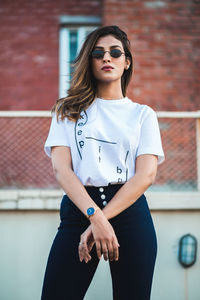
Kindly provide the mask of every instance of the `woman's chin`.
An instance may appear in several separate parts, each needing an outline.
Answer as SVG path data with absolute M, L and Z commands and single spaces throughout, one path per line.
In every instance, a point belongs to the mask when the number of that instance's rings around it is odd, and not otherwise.
M 96 79 L 100 82 L 105 83 L 111 83 L 121 79 L 117 78 L 114 78 L 113 76 L 106 76 Z

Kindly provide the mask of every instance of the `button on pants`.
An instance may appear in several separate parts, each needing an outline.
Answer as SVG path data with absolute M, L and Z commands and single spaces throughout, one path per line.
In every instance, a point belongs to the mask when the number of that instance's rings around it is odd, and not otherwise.
M 119 250 L 119 261 L 109 261 L 112 280 L 113 296 L 113 300 L 150 300 L 153 275 L 157 252 L 157 244 L 156 233 L 145 195 L 143 194 L 129 207 L 113 218 L 109 220 L 114 230 L 120 245 Z M 91 251 L 92 259 L 87 263 L 84 261 L 80 262 L 78 254 L 78 248 L 81 234 L 86 230 L 90 223 L 84 214 L 73 203 L 67 195 L 64 195 L 60 205 L 60 223 L 58 230 L 51 247 L 47 263 L 43 284 L 41 300 L 82 300 L 84 297 L 91 282 L 99 262 L 94 245 Z M 116 184 L 100 187 L 85 187 L 90 196 L 101 209 L 111 200 L 114 195 L 123 184 Z M 96 299 L 100 299 L 97 294 Z

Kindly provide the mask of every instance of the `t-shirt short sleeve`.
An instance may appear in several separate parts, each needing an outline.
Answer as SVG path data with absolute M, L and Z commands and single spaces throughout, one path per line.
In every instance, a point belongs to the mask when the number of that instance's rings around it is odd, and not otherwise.
M 147 106 L 148 108 L 147 113 L 144 118 L 141 125 L 140 139 L 136 154 L 136 157 L 143 154 L 153 154 L 158 156 L 158 164 L 160 164 L 165 160 L 165 156 L 163 151 L 161 138 L 159 126 L 157 116 L 155 111 L 151 108 Z
M 67 125 L 64 118 L 64 120 L 61 120 L 60 115 L 57 122 L 56 114 L 54 113 L 53 113 L 50 127 L 49 131 L 48 136 L 44 145 L 44 150 L 46 154 L 50 157 L 51 157 L 51 147 L 54 146 L 69 146 L 69 140 L 67 132 Z

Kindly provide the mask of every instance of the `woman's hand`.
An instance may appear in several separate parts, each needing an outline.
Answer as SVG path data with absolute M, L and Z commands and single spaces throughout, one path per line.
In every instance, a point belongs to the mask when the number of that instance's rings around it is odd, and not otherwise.
M 89 254 L 92 249 L 93 246 L 95 242 L 93 236 L 91 226 L 90 224 L 89 227 L 82 233 L 80 237 L 80 241 L 78 250 L 79 254 L 79 258 L 81 262 L 82 262 L 84 259 L 86 263 L 91 259 L 91 255 Z
M 118 247 L 120 246 L 117 239 L 116 235 L 112 226 L 105 216 L 102 210 L 98 210 L 94 215 L 90 217 L 91 227 L 92 232 L 93 236 L 96 246 L 97 255 L 100 260 L 102 253 L 106 261 L 109 257 L 109 261 L 118 260 L 119 256 L 119 252 Z

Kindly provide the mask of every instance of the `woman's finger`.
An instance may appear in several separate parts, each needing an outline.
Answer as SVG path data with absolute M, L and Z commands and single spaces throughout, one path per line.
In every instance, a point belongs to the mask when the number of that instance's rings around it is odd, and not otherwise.
M 112 242 L 110 242 L 107 244 L 109 259 L 111 261 L 113 261 L 114 251 L 114 246 L 113 248 L 114 244 L 113 246 Z
M 90 250 L 91 251 L 93 247 L 95 242 L 93 241 L 95 240 L 92 240 L 88 242 L 88 251 L 90 254 Z
M 80 258 L 81 263 L 83 260 L 87 263 L 91 258 L 91 256 L 83 251 L 83 253 L 82 251 L 79 256 Z
M 82 248 L 80 244 L 79 244 L 78 249 L 79 259 L 81 263 L 83 259 L 84 258 Z
M 80 261 L 81 261 L 86 258 L 88 258 L 88 254 L 89 255 L 87 247 L 87 243 L 83 241 L 80 241 L 78 249 Z
M 100 261 L 102 253 L 101 252 L 101 245 L 99 241 L 97 241 L 95 243 L 96 245 L 96 249 L 97 255 Z
M 119 248 L 118 244 L 115 243 L 117 242 L 113 242 L 113 258 L 116 262 L 119 258 Z
M 85 255 L 84 258 L 85 263 L 88 263 L 90 261 L 91 257 L 89 254 L 87 255 Z
M 108 258 L 108 251 L 107 244 L 106 243 L 102 243 L 101 247 L 102 251 L 102 253 L 105 261 L 106 260 L 107 262 Z
M 94 243 L 94 239 L 92 233 L 91 226 L 90 226 L 83 232 L 80 237 L 80 241 L 78 246 L 78 250 L 79 258 L 81 262 L 84 260 L 87 262 L 91 259 L 91 256 L 89 254 L 92 248 Z

